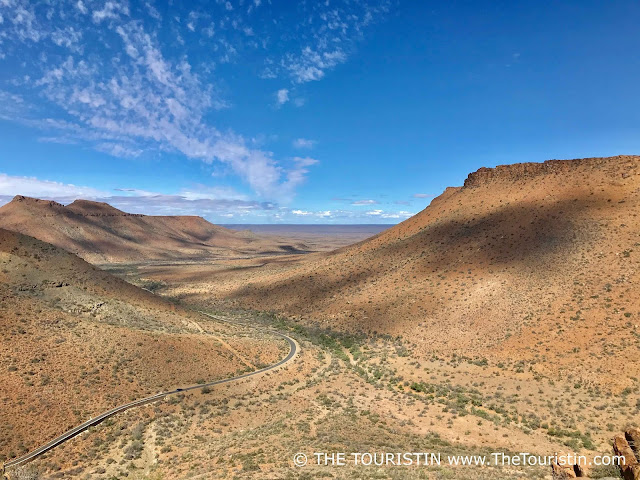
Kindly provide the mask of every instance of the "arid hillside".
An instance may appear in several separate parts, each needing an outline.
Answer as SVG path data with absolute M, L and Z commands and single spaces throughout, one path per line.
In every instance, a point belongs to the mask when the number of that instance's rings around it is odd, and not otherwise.
M 0 365 L 2 372 L 0 391 L 0 460 L 20 455 L 108 408 L 161 391 L 233 375 L 239 371 L 274 362 L 281 357 L 285 346 L 269 338 L 257 339 L 242 328 L 216 323 L 146 292 L 94 267 L 72 254 L 27 236 L 0 229 Z
M 577 384 L 608 383 L 624 389 L 640 371 L 638 360 L 640 300 L 636 293 L 640 272 L 640 156 L 613 157 L 510 165 L 473 172 L 462 187 L 450 188 L 414 217 L 364 242 L 329 253 L 312 255 L 296 260 L 279 259 L 225 269 L 220 267 L 158 271 L 156 277 L 175 282 L 166 293 L 202 301 L 215 296 L 219 305 L 276 311 L 322 327 L 354 332 L 401 335 L 419 356 L 456 355 L 499 362 L 519 362 L 539 374 L 570 374 Z M 153 277 L 153 268 L 146 275 Z
M 66 206 L 53 201 L 16 196 L 12 201 L 0 208 L 0 227 L 34 237 L 74 253 L 92 263 L 104 263 L 176 259 L 185 260 L 244 254 L 269 253 L 293 253 L 306 250 L 306 246 L 301 243 L 293 244 L 282 239 L 261 237 L 247 231 L 239 232 L 214 225 L 197 216 L 151 216 L 125 213 L 105 203 L 77 200 Z

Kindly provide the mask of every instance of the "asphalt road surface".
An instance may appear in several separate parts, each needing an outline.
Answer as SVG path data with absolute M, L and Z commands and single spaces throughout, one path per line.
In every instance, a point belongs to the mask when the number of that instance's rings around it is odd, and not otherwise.
M 71 429 L 47 443 L 24 455 L 10 460 L 4 464 L 4 468 L 10 467 L 14 467 L 28 463 L 59 445 L 71 439 L 90 428 L 117 414 L 132 408 L 155 402 L 163 399 L 166 397 L 194 390 L 237 381 L 249 377 L 274 369 L 290 361 L 296 355 L 298 347 L 296 342 L 289 337 L 279 332 L 272 330 L 265 330 L 282 338 L 288 342 L 290 349 L 288 355 L 277 363 L 258 370 L 234 377 L 219 380 L 203 384 L 199 384 L 160 393 L 119 406 L 102 413 L 79 425 Z M 246 324 L 231 321 L 203 312 L 199 312 L 214 319 L 228 323 L 246 326 Z

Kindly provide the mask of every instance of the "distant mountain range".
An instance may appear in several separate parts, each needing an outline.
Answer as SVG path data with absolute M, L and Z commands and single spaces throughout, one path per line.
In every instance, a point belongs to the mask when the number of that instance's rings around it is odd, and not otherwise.
M 282 239 L 256 235 L 249 231 L 237 231 L 214 225 L 199 216 L 152 216 L 125 213 L 105 203 L 77 200 L 66 206 L 54 201 L 36 199 L 19 195 L 0 209 L 0 227 L 30 236 L 62 248 L 79 256 L 92 263 L 135 262 L 141 261 L 178 259 L 182 260 L 199 259 L 221 256 L 272 253 L 294 253 L 307 251 L 307 246 L 302 243 L 292 243 Z
M 200 378 L 214 379 L 226 376 L 246 366 L 230 349 L 218 341 L 225 331 L 233 332 L 232 327 L 217 325 L 217 337 L 200 334 L 199 322 L 203 322 L 202 316 L 118 278 L 61 249 L 28 236 L 0 228 L 0 363 L 3 367 L 3 382 L 0 388 L 3 404 L 0 414 L 0 461 L 25 453 L 94 415 L 120 404 L 180 385 L 196 383 Z M 255 341 L 235 336 L 228 340 L 259 356 Z

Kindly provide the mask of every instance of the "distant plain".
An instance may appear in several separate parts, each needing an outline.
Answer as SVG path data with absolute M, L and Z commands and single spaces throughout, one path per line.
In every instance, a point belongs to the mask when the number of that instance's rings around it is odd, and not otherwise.
M 261 236 L 278 237 L 285 237 L 292 241 L 306 244 L 314 251 L 328 251 L 362 241 L 394 226 L 390 224 L 294 224 L 221 224 L 226 228 L 240 231 L 249 230 Z

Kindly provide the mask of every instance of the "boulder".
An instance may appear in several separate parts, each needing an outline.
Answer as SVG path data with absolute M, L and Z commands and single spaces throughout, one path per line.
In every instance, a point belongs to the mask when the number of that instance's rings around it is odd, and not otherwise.
M 636 457 L 640 456 L 640 428 L 629 428 L 625 433 L 625 437 L 634 453 L 635 453 Z
M 617 435 L 613 440 L 613 447 L 615 454 L 624 457 L 624 462 L 620 466 L 621 475 L 624 480 L 640 480 L 640 465 L 636 457 L 625 436 Z
M 564 480 L 577 477 L 573 466 L 567 465 L 559 465 L 553 461 L 552 466 L 552 478 L 555 480 Z

